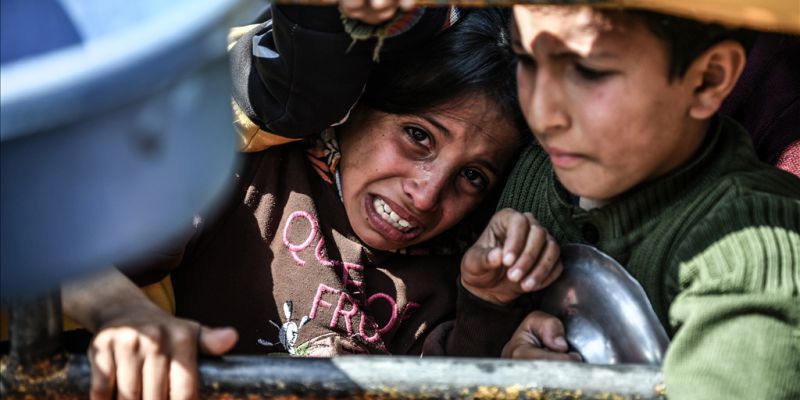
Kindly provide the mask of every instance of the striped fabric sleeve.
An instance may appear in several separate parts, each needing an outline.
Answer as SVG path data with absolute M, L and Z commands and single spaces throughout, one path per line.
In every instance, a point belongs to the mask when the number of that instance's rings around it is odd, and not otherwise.
M 670 323 L 676 331 L 664 362 L 664 375 L 669 399 L 702 398 L 706 399 L 743 398 L 800 399 L 800 317 L 800 201 L 786 198 L 748 195 L 718 209 L 698 224 L 681 245 L 692 250 L 683 252 L 684 256 L 678 267 L 681 290 L 670 307 Z

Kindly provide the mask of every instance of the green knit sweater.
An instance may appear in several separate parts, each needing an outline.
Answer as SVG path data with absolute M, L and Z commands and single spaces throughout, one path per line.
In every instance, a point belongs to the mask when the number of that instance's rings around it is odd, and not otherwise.
M 745 131 L 729 119 L 719 117 L 693 159 L 668 175 L 633 188 L 602 208 L 586 211 L 568 203 L 568 194 L 558 182 L 547 156 L 541 148 L 535 145 L 526 150 L 513 171 L 498 206 L 531 212 L 562 244 L 574 242 L 594 245 L 620 262 L 643 286 L 655 310 L 671 337 L 663 368 L 668 395 L 671 399 L 695 398 L 800 399 L 800 215 L 800 179 L 758 161 Z

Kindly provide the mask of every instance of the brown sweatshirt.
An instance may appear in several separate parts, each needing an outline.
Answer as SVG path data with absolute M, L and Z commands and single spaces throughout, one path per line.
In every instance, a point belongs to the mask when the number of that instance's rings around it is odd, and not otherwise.
M 244 155 L 244 162 L 229 204 L 211 224 L 203 229 L 187 249 L 180 266 L 172 273 L 178 315 L 198 320 L 205 324 L 236 327 L 241 337 L 235 352 L 260 353 L 285 352 L 301 355 L 329 355 L 343 353 L 420 353 L 423 340 L 431 329 L 453 315 L 459 259 L 457 255 L 404 255 L 374 251 L 364 246 L 351 230 L 336 187 L 316 171 L 301 143 L 278 146 L 259 153 Z
M 442 335 L 432 335 L 425 346 L 425 354 L 442 355 L 497 356 L 505 341 L 521 319 L 524 307 L 495 307 L 470 295 L 457 284 L 462 243 L 440 239 L 398 252 L 377 251 L 364 246 L 351 229 L 335 182 L 335 172 L 338 149 L 332 131 L 327 130 L 328 141 L 317 140 L 315 146 L 309 146 L 307 141 L 289 143 L 256 153 L 245 154 L 232 191 L 223 208 L 210 220 L 201 222 L 188 246 L 173 257 L 162 256 L 139 276 L 150 275 L 149 280 L 159 279 L 158 272 L 170 272 L 174 288 L 177 315 L 211 326 L 233 326 L 239 331 L 240 339 L 233 351 L 237 353 L 259 354 L 281 352 L 297 355 L 322 356 L 357 353 L 384 354 L 421 354 L 423 343 L 435 327 L 451 328 L 447 320 L 456 321 L 454 330 L 440 329 Z

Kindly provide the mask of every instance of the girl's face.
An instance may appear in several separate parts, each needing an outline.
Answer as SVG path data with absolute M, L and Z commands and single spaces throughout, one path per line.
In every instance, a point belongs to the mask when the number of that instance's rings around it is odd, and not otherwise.
M 404 115 L 388 114 L 363 108 L 358 109 L 340 132 L 341 153 L 340 168 L 345 209 L 354 232 L 367 246 L 382 250 L 394 250 L 428 240 L 450 228 L 462 219 L 484 199 L 510 164 L 519 144 L 518 133 L 513 124 L 504 118 L 498 106 L 479 95 L 464 100 L 451 102 L 442 107 L 420 115 Z

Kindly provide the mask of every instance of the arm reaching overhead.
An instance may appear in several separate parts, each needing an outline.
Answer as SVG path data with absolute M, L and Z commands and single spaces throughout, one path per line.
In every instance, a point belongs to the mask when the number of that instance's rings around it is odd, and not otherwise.
M 343 122 L 361 95 L 375 64 L 373 54 L 376 44 L 374 40 L 355 40 L 345 30 L 339 9 L 335 6 L 310 7 L 306 6 L 272 5 L 270 20 L 232 31 L 234 42 L 229 48 L 233 83 L 232 90 L 235 124 L 240 137 L 242 150 L 250 152 L 259 151 L 274 145 L 315 135 L 333 125 Z M 447 8 L 408 10 L 406 18 L 395 18 L 387 22 L 385 52 L 395 52 L 423 44 L 439 32 L 451 16 Z M 362 21 L 376 11 L 377 6 L 364 4 L 360 6 L 342 2 L 340 8 L 345 15 Z

